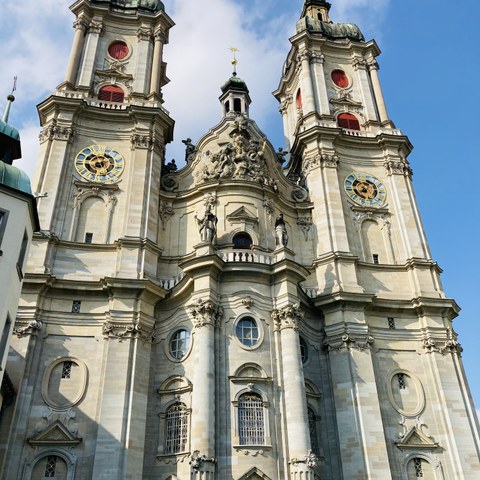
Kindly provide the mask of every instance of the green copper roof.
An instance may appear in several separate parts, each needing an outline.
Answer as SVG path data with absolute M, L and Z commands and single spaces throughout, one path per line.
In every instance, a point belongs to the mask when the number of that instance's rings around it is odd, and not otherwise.
M 364 41 L 365 39 L 362 33 L 357 25 L 349 23 L 327 23 L 307 16 L 300 19 L 297 23 L 297 32 L 307 30 L 312 33 L 318 33 L 330 39 L 349 39 L 355 41 Z
M 221 88 L 223 94 L 229 90 L 239 91 L 244 92 L 248 94 L 249 92 L 248 88 L 246 84 L 241 78 L 237 77 L 237 73 L 236 75 L 235 71 L 233 75 Z
M 126 9 L 124 10 L 136 9 L 147 10 L 153 12 L 164 11 L 164 5 L 162 1 L 158 0 L 90 0 L 94 3 L 102 3 L 109 4 L 117 8 Z
M 0 135 L 4 135 L 10 137 L 15 140 L 19 141 L 20 139 L 20 135 L 18 130 L 1 119 L 0 120 Z
M 0 184 L 2 184 L 20 191 L 31 195 L 32 194 L 30 181 L 28 175 L 21 170 L 13 166 L 0 161 Z

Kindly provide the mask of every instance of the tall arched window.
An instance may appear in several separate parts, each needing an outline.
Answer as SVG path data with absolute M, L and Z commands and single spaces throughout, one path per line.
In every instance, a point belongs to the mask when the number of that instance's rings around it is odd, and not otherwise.
M 169 407 L 166 413 L 165 426 L 165 454 L 173 454 L 185 451 L 188 441 L 188 421 L 189 413 L 185 404 L 178 402 Z
M 360 125 L 358 120 L 353 114 L 347 113 L 342 113 L 338 115 L 337 120 L 339 127 L 352 130 L 360 130 Z
M 301 91 L 299 88 L 296 95 L 296 105 L 297 109 L 301 109 L 302 107 L 302 96 Z
M 240 445 L 265 445 L 265 425 L 263 401 L 260 395 L 252 392 L 241 395 L 238 402 L 238 421 L 239 439 Z
M 124 93 L 123 89 L 117 86 L 113 85 L 108 85 L 100 88 L 98 95 L 98 99 L 110 102 L 115 102 L 122 103 L 124 100 Z
M 309 430 L 310 434 L 311 448 L 313 452 L 314 453 L 318 455 L 319 453 L 318 437 L 317 433 L 316 418 L 315 414 L 312 408 L 308 407 L 308 418 Z

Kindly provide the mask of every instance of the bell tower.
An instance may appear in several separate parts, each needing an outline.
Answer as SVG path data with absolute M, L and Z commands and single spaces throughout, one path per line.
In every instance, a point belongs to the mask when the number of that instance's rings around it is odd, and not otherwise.
M 440 279 L 441 269 L 432 258 L 413 189 L 411 166 L 407 158 L 413 148 L 408 139 L 388 116 L 379 78 L 377 58 L 381 51 L 374 40 L 366 41 L 357 25 L 332 23 L 328 16 L 330 5 L 323 0 L 305 0 L 278 88 L 274 93 L 280 104 L 287 147 L 292 153 L 287 176 L 308 190 L 313 205 L 312 220 L 316 232 L 314 272 L 308 282 L 312 287 L 313 303 L 324 313 L 324 350 L 334 388 L 333 399 L 344 478 L 357 478 L 357 472 L 368 472 L 368 478 L 388 479 L 399 478 L 401 469 L 413 468 L 413 460 L 429 463 L 424 468 L 439 469 L 438 458 L 451 477 L 475 475 L 476 465 L 458 463 L 454 438 L 468 436 L 471 448 L 466 445 L 460 456 L 473 455 L 478 436 L 471 406 L 466 411 L 460 405 L 472 405 L 463 375 L 456 367 L 461 351 L 451 324 L 459 311 L 457 304 L 445 296 Z M 406 437 L 418 435 L 419 424 L 430 439 L 421 441 L 422 446 L 408 447 Z M 437 441 L 443 444 L 443 453 L 436 458 L 429 453 Z M 417 398 L 404 409 L 405 389 Z M 447 397 L 447 405 L 458 405 L 462 413 L 442 407 Z

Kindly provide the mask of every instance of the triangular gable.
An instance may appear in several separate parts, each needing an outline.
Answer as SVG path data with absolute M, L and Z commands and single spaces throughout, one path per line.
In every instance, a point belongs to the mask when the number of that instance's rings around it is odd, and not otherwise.
M 237 480 L 272 480 L 260 470 L 256 467 L 253 467 Z
M 243 206 L 242 206 L 227 216 L 227 218 L 230 222 L 234 223 L 236 221 L 240 221 L 253 223 L 257 223 L 258 221 L 258 217 L 256 216 Z
M 430 448 L 438 448 L 438 443 L 434 442 L 431 437 L 429 437 L 421 432 L 417 427 L 413 427 L 407 434 L 401 442 L 397 442 L 396 444 L 398 448 L 404 449 L 408 448 L 409 449 L 423 448 L 421 449 Z
M 28 439 L 28 441 L 32 446 L 51 445 L 78 445 L 83 439 L 74 437 L 68 429 L 58 420 L 57 420 L 41 432 L 33 437 Z

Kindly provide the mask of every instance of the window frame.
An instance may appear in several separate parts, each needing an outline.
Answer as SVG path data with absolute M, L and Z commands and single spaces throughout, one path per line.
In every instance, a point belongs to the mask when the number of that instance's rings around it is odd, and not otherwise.
M 18 275 L 20 280 L 23 280 L 24 276 L 23 270 L 25 265 L 26 255 L 28 248 L 29 238 L 26 230 L 25 229 L 21 244 L 21 246 L 19 254 L 16 265 Z
M 175 363 L 181 363 L 185 361 L 190 355 L 193 347 L 194 339 L 192 332 L 190 327 L 186 325 L 179 325 L 173 329 L 169 335 L 164 343 L 165 353 L 169 360 Z M 171 343 L 176 333 L 182 330 L 186 331 L 189 335 L 189 345 L 187 350 L 185 354 L 181 358 L 177 358 L 172 355 L 171 348 Z
M 250 351 L 254 350 L 260 347 L 263 343 L 265 334 L 262 321 L 250 313 L 252 312 L 248 312 L 237 317 L 232 326 L 233 333 L 233 337 L 235 341 L 241 348 L 245 350 Z M 252 345 L 246 345 L 242 342 L 237 333 L 237 328 L 240 322 L 247 320 L 247 319 L 251 319 L 256 325 L 258 336 L 256 343 Z
M 189 451 L 190 429 L 191 410 L 187 406 L 185 403 L 180 400 L 176 400 L 166 408 L 164 414 L 164 426 L 163 430 L 164 434 L 163 441 L 163 455 L 172 456 L 183 454 Z M 178 406 L 182 406 L 182 413 L 180 417 L 180 426 L 174 426 L 174 431 L 180 431 L 180 438 L 179 449 L 174 448 L 170 449 L 169 443 L 172 439 L 169 440 L 169 434 L 172 430 L 169 426 L 169 421 L 171 420 L 176 421 L 176 418 L 169 419 L 169 412 Z M 175 443 L 173 443 L 173 447 L 175 447 Z
M 5 231 L 6 231 L 6 226 L 8 221 L 9 211 L 4 209 L 0 209 L 0 256 L 4 255 L 3 254 L 1 247 Z

